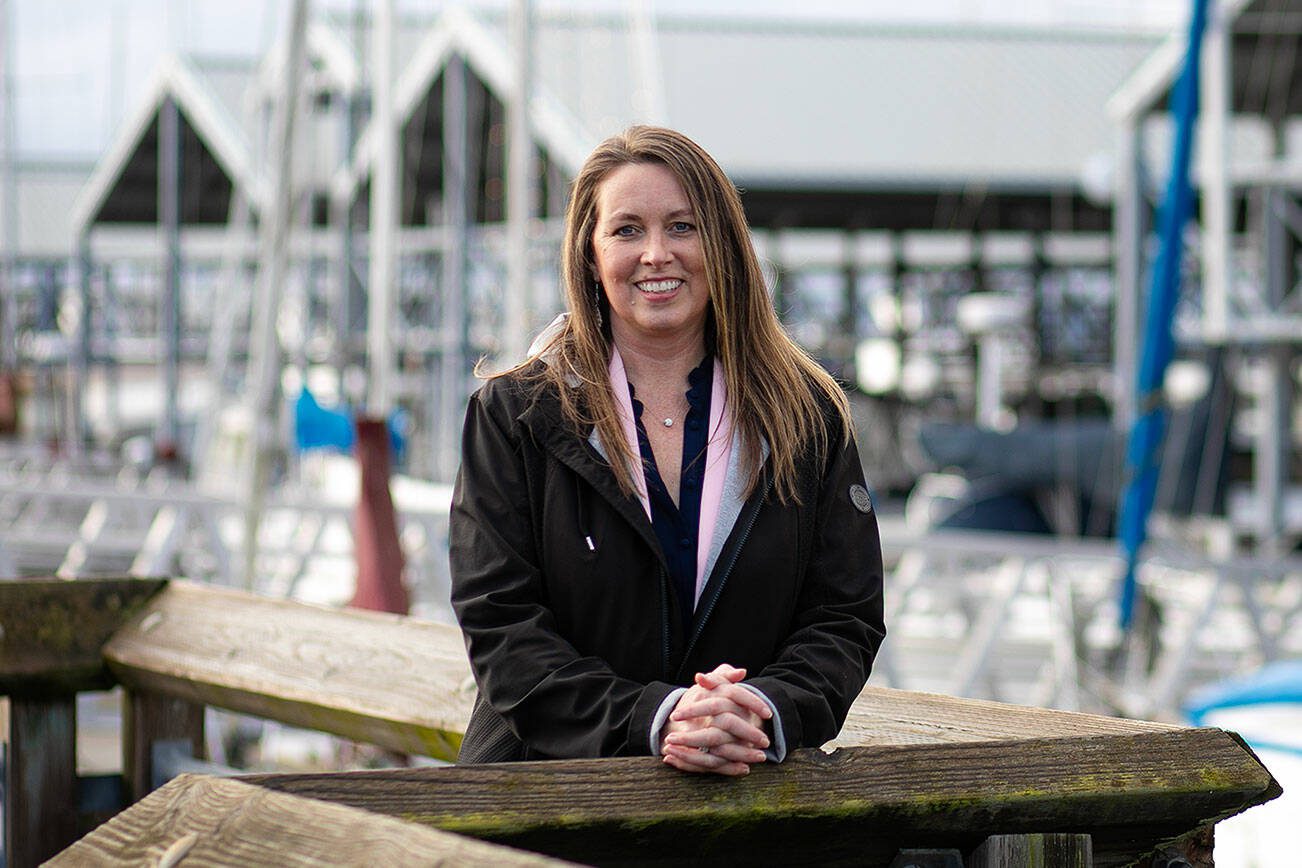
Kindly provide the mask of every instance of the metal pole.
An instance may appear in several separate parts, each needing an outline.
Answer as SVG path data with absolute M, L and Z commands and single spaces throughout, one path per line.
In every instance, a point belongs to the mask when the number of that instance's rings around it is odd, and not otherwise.
M 466 288 L 469 205 L 467 103 L 467 77 L 464 59 L 454 55 L 445 67 L 443 85 L 443 171 L 442 324 L 442 344 L 439 393 L 429 405 L 440 414 L 430 427 L 438 442 L 437 471 L 443 479 L 450 480 L 456 472 L 459 455 L 458 434 L 465 388 L 467 352 Z
M 1232 191 L 1228 173 L 1231 76 L 1231 34 L 1222 3 L 1211 3 L 1203 48 L 1204 58 L 1200 86 L 1204 122 L 1200 143 L 1202 158 L 1202 236 L 1203 328 L 1205 339 L 1212 343 L 1224 342 L 1230 335 L 1230 313 L 1229 304 L 1233 218 Z
M 529 222 L 532 217 L 535 187 L 533 146 L 529 129 L 528 110 L 531 82 L 532 3 L 528 0 L 513 0 L 508 21 L 508 40 L 513 64 L 511 97 L 507 102 L 507 250 L 506 326 L 502 361 L 510 366 L 524 359 L 534 318 L 529 249 Z
M 393 304 L 396 257 L 395 239 L 398 223 L 398 188 L 400 167 L 399 134 L 393 106 L 393 0 L 377 0 L 371 36 L 373 72 L 373 124 L 376 146 L 371 168 L 370 211 L 370 258 L 368 278 L 368 350 L 370 377 L 367 410 L 371 417 L 383 417 L 392 407 L 392 364 L 393 348 L 390 338 Z
M 837 349 L 831 356 L 842 366 L 843 372 L 853 365 L 860 337 L 859 330 L 860 309 L 858 288 L 857 235 L 855 228 L 848 228 L 842 235 L 843 249 L 841 267 L 843 283 L 842 307 L 839 325 L 839 334 L 834 336 L 832 343 Z
M 18 365 L 15 316 L 17 291 L 15 262 L 18 254 L 16 184 L 13 150 L 16 139 L 13 109 L 12 43 L 10 23 L 10 10 L 7 0 L 0 0 L 0 374 L 13 373 Z
M 633 53 L 635 61 L 637 86 L 634 92 L 634 108 L 643 123 L 664 124 L 666 115 L 663 81 L 656 42 L 656 26 L 649 0 L 631 0 L 628 11 L 630 36 L 634 44 Z
M 1001 329 L 993 329 L 977 337 L 976 394 L 975 421 L 978 426 L 992 430 L 999 430 L 1002 419 L 1002 373 L 1004 365 L 1006 336 Z
M 75 272 L 77 281 L 78 303 L 75 330 L 75 345 L 72 354 L 72 376 L 68 388 L 68 450 L 70 455 L 78 457 L 82 454 L 87 438 L 85 403 L 88 376 L 91 359 L 91 341 L 92 265 L 89 232 L 87 228 L 78 239 Z
M 333 303 L 334 333 L 333 362 L 342 394 L 345 371 L 350 361 L 350 351 L 353 328 L 352 312 L 354 275 L 354 235 L 352 221 L 354 198 L 350 196 L 338 197 L 331 203 L 331 219 L 338 232 L 339 255 L 336 261 L 335 296 Z M 346 164 L 351 162 L 354 150 L 359 98 L 355 92 L 344 97 L 342 141 Z
M 1113 226 L 1116 294 L 1115 298 L 1113 352 L 1113 423 L 1120 429 L 1132 426 L 1137 414 L 1134 376 L 1138 367 L 1139 324 L 1142 318 L 1141 284 L 1142 280 L 1144 239 L 1146 234 L 1144 215 L 1146 200 L 1141 165 L 1143 141 L 1140 118 L 1127 118 L 1123 129 L 1117 139 L 1117 159 L 1118 175 L 1115 189 Z
M 293 215 L 291 156 L 304 54 L 307 0 L 297 0 L 292 4 L 283 89 L 274 113 L 270 141 L 273 197 L 259 227 L 260 261 L 250 349 L 250 375 L 246 378 L 252 439 L 246 486 L 244 587 L 254 588 L 259 526 L 265 500 L 271 451 L 277 431 L 277 397 L 281 371 L 279 347 L 275 327 L 288 265 L 288 237 Z
M 102 292 L 104 314 L 103 318 L 103 339 L 106 350 L 102 367 L 104 384 L 105 406 L 108 432 L 107 439 L 111 442 L 116 442 L 124 430 L 121 402 L 122 390 L 120 339 L 118 332 L 118 321 L 114 313 L 118 307 L 119 301 L 113 278 L 112 269 L 105 264 L 96 268 Z
M 180 189 L 182 166 L 182 149 L 179 108 L 173 97 L 168 96 L 160 107 L 158 145 L 158 214 L 160 241 L 163 254 L 163 284 L 160 296 L 159 333 L 163 345 L 164 375 L 164 412 L 156 439 L 156 448 L 161 455 L 176 454 L 179 441 L 179 426 L 177 396 L 179 389 L 181 302 L 180 295 Z
M 1285 343 L 1269 346 L 1261 358 L 1264 380 L 1257 398 L 1259 422 L 1255 446 L 1254 467 L 1256 498 L 1261 510 L 1258 538 L 1258 553 L 1266 557 L 1280 557 L 1288 551 L 1284 504 L 1289 478 L 1289 464 L 1292 448 L 1293 377 L 1292 373 L 1293 347 Z M 1295 284 L 1297 274 L 1293 263 L 1297 252 L 1297 246 L 1284 218 L 1288 192 L 1277 188 L 1266 189 L 1263 218 L 1265 288 L 1269 309 L 1279 310 Z

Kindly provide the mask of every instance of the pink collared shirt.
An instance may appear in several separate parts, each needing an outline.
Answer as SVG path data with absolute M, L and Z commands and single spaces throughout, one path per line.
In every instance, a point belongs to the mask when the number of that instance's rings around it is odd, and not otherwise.
M 702 488 L 698 535 L 697 570 L 694 602 L 699 601 L 706 579 L 705 571 L 716 528 L 732 446 L 732 424 L 727 405 L 726 387 L 721 364 L 716 360 L 713 370 L 706 469 Z M 627 375 L 618 348 L 613 345 L 608 371 L 624 438 L 634 456 L 639 454 L 636 422 L 627 384 Z M 651 510 L 643 468 L 640 462 L 634 462 L 633 473 L 635 486 L 640 502 L 650 520 Z

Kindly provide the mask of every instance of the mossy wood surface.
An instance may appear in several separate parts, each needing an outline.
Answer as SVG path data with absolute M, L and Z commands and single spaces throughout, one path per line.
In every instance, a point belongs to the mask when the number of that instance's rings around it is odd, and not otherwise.
M 652 758 L 586 760 L 308 775 L 266 775 L 243 778 L 276 790 L 337 802 L 576 861 L 603 864 L 637 864 L 688 858 L 767 864 L 856 863 L 887 865 L 899 848 L 954 847 L 969 852 L 991 834 L 1066 832 L 1091 835 L 1097 866 L 1125 865 L 1163 842 L 1277 796 L 1280 790 L 1272 777 L 1235 736 L 1215 729 L 1186 729 L 1144 734 L 841 749 L 829 755 L 817 750 L 796 751 L 784 764 L 760 766 L 740 781 L 680 774 Z
M 267 790 L 232 780 L 189 774 L 180 776 L 91 833 L 46 863 L 51 866 L 266 866 L 319 865 L 342 866 L 405 866 L 454 865 L 477 866 L 537 866 L 562 864 L 545 857 L 509 849 L 339 805 L 319 802 Z
M 74 580 L 47 579 L 0 581 L 0 695 L 64 695 L 82 690 L 105 689 L 113 684 L 101 654 L 105 641 L 167 583 L 159 579 L 110 578 Z
M 457 629 L 379 613 L 325 608 L 184 582 L 172 582 L 105 645 L 104 656 L 114 675 L 127 687 L 283 721 L 400 751 L 454 760 L 475 697 L 463 646 Z

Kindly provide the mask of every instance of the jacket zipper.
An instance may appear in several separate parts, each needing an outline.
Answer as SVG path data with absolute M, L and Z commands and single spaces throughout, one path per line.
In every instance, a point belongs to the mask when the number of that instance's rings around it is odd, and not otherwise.
M 660 592 L 662 635 L 662 665 L 661 670 L 667 681 L 670 677 L 669 669 L 671 655 L 668 597 L 668 578 L 665 568 L 660 566 Z
M 763 503 L 771 492 L 775 480 L 770 478 L 763 496 L 759 499 L 747 520 L 744 530 L 723 574 L 720 579 L 695 630 L 682 655 L 682 661 L 675 678 L 682 676 L 682 666 L 689 658 L 703 630 L 740 554 L 748 539 Z M 667 636 L 667 612 L 665 618 Z

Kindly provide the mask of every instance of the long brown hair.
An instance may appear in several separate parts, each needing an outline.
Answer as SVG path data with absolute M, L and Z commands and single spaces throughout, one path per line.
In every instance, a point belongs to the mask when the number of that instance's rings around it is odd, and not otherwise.
M 530 370 L 553 385 L 560 397 L 563 415 L 582 433 L 595 426 L 623 491 L 633 494 L 632 462 L 638 460 L 626 442 L 608 379 L 610 351 L 608 304 L 594 284 L 592 244 L 600 185 L 613 170 L 627 164 L 659 163 L 673 171 L 692 206 L 699 229 L 710 298 L 706 339 L 723 371 L 734 429 L 738 432 L 750 475 L 746 487 L 748 496 L 760 480 L 762 440 L 769 445 L 776 491 L 782 502 L 798 502 L 797 461 L 811 445 L 818 455 L 826 456 L 837 427 L 844 445 L 853 435 L 846 396 L 834 379 L 787 336 L 775 313 L 753 246 L 738 191 L 706 150 L 681 133 L 661 127 L 635 126 L 602 142 L 586 160 L 573 184 L 565 221 L 561 274 L 570 315 L 561 329 L 534 356 L 547 356 L 547 365 L 533 365 L 534 357 L 507 374 Z M 829 404 L 835 411 L 830 420 L 822 408 Z

